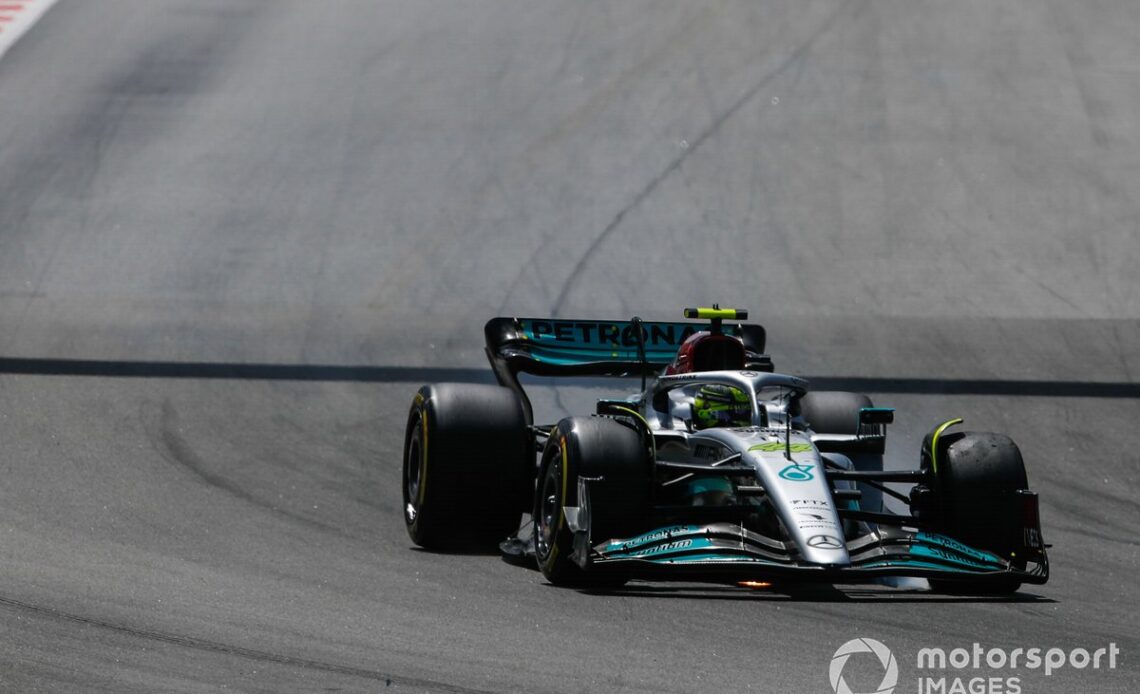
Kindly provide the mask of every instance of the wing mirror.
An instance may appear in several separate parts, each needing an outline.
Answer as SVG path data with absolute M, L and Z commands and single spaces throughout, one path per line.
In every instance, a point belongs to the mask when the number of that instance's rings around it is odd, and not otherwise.
M 859 420 L 860 424 L 873 425 L 883 425 L 892 423 L 894 418 L 894 408 L 861 408 L 859 414 Z

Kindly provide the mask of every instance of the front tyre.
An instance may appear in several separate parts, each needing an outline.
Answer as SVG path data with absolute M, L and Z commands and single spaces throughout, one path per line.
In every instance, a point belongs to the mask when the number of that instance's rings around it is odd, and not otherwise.
M 412 541 L 425 549 L 458 551 L 491 549 L 516 529 L 529 496 L 527 488 L 533 464 L 532 441 L 518 396 L 505 387 L 465 384 L 438 384 L 421 387 L 410 410 L 405 435 L 402 481 L 405 526 Z
M 1024 569 L 1026 561 L 1014 555 L 1022 543 L 1023 508 L 1017 492 L 1028 488 L 1027 476 L 1021 452 L 1013 441 L 1003 434 L 983 432 L 956 432 L 939 437 L 929 436 L 924 444 L 922 466 L 933 472 L 935 480 L 933 518 L 936 531 L 972 547 L 989 551 L 1010 561 L 1015 568 Z M 996 580 L 959 582 L 931 579 L 931 588 L 945 592 L 978 594 L 1002 594 L 1016 592 L 1022 582 L 1010 576 Z
M 610 575 L 591 575 L 572 560 L 573 534 L 567 523 L 564 507 L 579 507 L 578 482 L 580 477 L 589 477 L 590 540 L 592 544 L 611 539 L 631 537 L 644 529 L 649 517 L 651 473 L 649 456 L 640 434 L 630 426 L 616 420 L 594 417 L 571 417 L 562 420 L 551 433 L 543 454 L 537 481 L 533 516 L 536 560 L 545 577 L 554 585 L 581 587 L 615 587 L 625 583 L 622 577 Z

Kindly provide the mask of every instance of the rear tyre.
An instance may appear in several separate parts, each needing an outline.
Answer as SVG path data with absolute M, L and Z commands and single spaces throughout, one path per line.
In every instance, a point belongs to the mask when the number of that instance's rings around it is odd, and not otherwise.
M 855 435 L 859 430 L 859 415 L 861 409 L 873 407 L 871 399 L 863 394 L 849 392 L 827 391 L 813 391 L 804 395 L 800 400 L 801 414 L 814 432 L 821 434 L 832 434 Z
M 859 432 L 861 409 L 874 407 L 870 397 L 860 393 L 835 391 L 812 391 L 804 395 L 800 402 L 801 413 L 811 429 L 818 434 L 854 435 Z M 858 471 L 883 471 L 883 455 L 838 446 L 829 449 L 849 456 Z M 863 493 L 858 508 L 869 511 L 883 511 L 881 491 L 869 485 L 859 483 L 855 486 Z
M 402 481 L 405 525 L 412 542 L 426 549 L 458 551 L 490 550 L 517 528 L 529 497 L 528 485 L 533 466 L 533 444 L 517 394 L 504 387 L 466 384 L 439 384 L 421 387 L 410 410 L 405 435 Z
M 578 482 L 580 477 L 589 477 L 589 510 L 592 545 L 610 539 L 631 537 L 646 529 L 650 507 L 651 461 L 640 434 L 631 427 L 616 420 L 594 417 L 571 417 L 562 420 L 552 432 L 542 456 L 536 489 L 533 517 L 536 559 L 540 570 L 551 584 L 560 586 L 606 588 L 624 585 L 624 577 L 609 574 L 593 575 L 581 569 L 572 559 L 573 537 L 563 510 L 565 506 L 579 507 Z
M 1013 562 L 1016 568 L 1025 568 L 1025 561 L 1012 556 L 1022 543 L 1023 511 L 1017 492 L 1028 488 L 1027 477 L 1021 452 L 1013 441 L 1003 434 L 979 432 L 957 432 L 939 437 L 935 459 L 931 454 L 929 438 L 924 446 L 923 469 L 935 468 L 935 531 L 973 547 L 989 551 Z M 930 579 L 932 589 L 946 592 L 976 594 L 1002 594 L 1015 592 L 1022 584 L 1018 579 L 1010 578 L 996 581 L 961 582 Z

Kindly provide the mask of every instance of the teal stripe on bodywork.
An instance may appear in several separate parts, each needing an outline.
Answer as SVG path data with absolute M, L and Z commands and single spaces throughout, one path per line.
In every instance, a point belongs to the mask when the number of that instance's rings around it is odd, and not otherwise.
M 910 559 L 906 557 L 899 557 L 891 560 L 878 560 L 859 565 L 857 568 L 863 569 L 872 568 L 889 568 L 893 567 L 922 568 L 943 570 L 949 572 L 961 571 L 952 567 L 948 567 L 944 565 Z
M 630 323 L 618 321 L 568 321 L 528 319 L 518 319 L 521 341 L 515 345 L 525 350 L 537 361 L 553 365 L 568 366 L 611 361 L 624 362 L 641 362 L 638 345 Z M 657 366 L 672 363 L 684 338 L 700 330 L 707 330 L 709 326 L 696 323 L 669 323 L 647 322 L 644 328 L 648 336 L 645 342 L 645 360 Z M 535 322 L 566 326 L 571 328 L 556 334 L 547 331 L 535 332 Z M 723 334 L 740 337 L 740 330 L 734 325 L 723 325 Z
M 934 533 L 920 532 L 915 535 L 915 539 L 918 543 L 928 545 L 945 548 L 966 556 L 976 561 L 989 564 L 1002 564 L 1002 559 L 993 553 L 971 547 L 949 537 Z
M 621 346 L 603 346 L 577 348 L 566 346 L 557 347 L 536 342 L 526 345 L 532 357 L 538 361 L 552 364 L 568 366 L 586 363 L 613 361 L 640 361 L 637 347 L 632 348 Z M 665 350 L 646 349 L 646 361 L 655 364 L 666 364 L 671 362 L 676 354 L 676 348 Z
M 610 541 L 603 552 L 620 552 L 635 549 L 641 546 L 669 540 L 674 536 L 691 534 L 701 529 L 697 526 L 689 525 L 681 525 L 677 526 L 665 526 L 628 540 Z
M 714 554 L 696 554 L 676 557 L 656 557 L 651 560 L 656 563 L 669 563 L 673 564 L 696 563 L 723 562 L 745 562 L 778 566 L 783 566 L 785 565 L 750 556 L 738 555 Z
M 891 568 L 895 567 L 904 568 L 916 568 L 937 570 L 949 573 L 978 573 L 976 571 L 961 567 L 956 567 L 903 557 L 899 557 L 889 560 L 878 560 L 859 565 L 855 569 Z M 1001 571 L 1002 567 L 986 568 L 985 571 Z
M 910 555 L 916 557 L 983 570 L 998 570 L 1004 568 L 1002 564 L 994 562 L 983 563 L 958 556 L 948 551 L 919 545 L 915 545 L 910 548 Z
M 640 549 L 631 548 L 606 553 L 607 558 L 615 559 L 624 558 L 644 558 L 683 553 L 695 550 L 706 549 L 713 546 L 712 541 L 704 537 L 686 537 L 654 544 L 650 544 Z

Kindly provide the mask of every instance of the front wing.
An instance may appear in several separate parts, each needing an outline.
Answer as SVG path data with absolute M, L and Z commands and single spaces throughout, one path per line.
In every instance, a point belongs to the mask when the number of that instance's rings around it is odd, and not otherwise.
M 660 580 L 735 581 L 771 578 L 793 578 L 801 582 L 862 583 L 878 577 L 901 576 L 977 582 L 1015 579 L 1024 583 L 1043 584 L 1048 580 L 1048 562 L 1043 548 L 1022 568 L 992 553 L 970 547 L 946 536 L 923 531 L 883 526 L 846 544 L 851 563 L 839 565 L 813 564 L 799 559 L 794 546 L 758 534 L 732 523 L 669 525 L 629 540 L 614 540 L 587 547 L 584 542 L 576 546 L 575 559 L 591 572 L 621 573 L 630 577 Z

